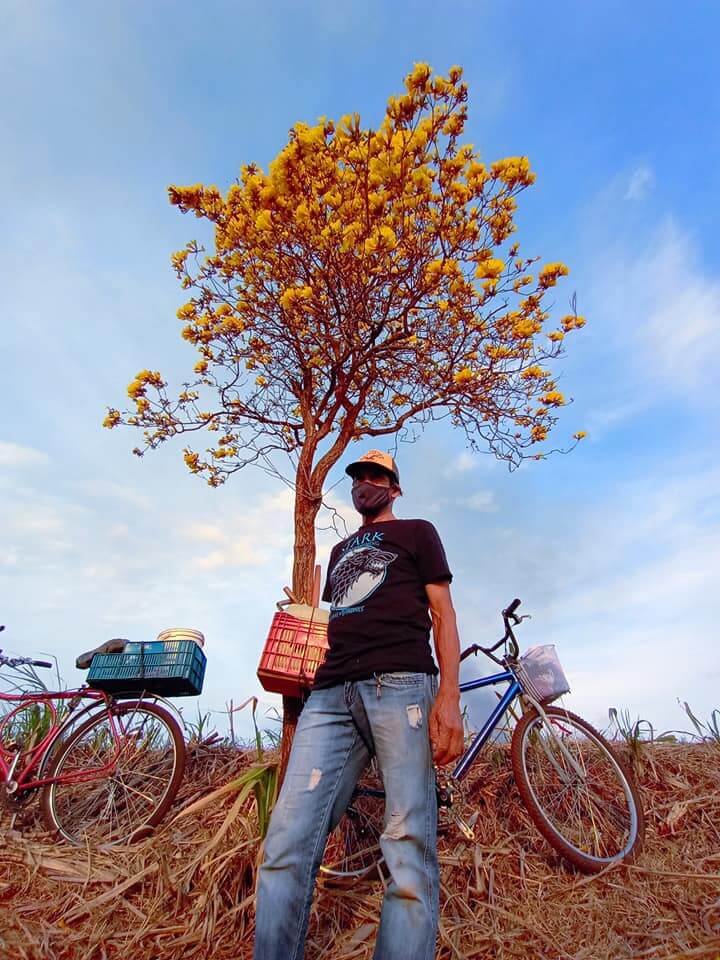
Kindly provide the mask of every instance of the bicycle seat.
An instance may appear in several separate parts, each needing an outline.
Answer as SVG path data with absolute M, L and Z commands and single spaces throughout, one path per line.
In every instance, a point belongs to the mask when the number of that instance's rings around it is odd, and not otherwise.
M 97 654 L 105 654 L 120 653 L 124 652 L 125 646 L 128 641 L 122 638 L 114 638 L 101 644 L 96 648 L 77 657 L 76 662 L 76 668 L 84 670 L 90 667 L 93 657 Z

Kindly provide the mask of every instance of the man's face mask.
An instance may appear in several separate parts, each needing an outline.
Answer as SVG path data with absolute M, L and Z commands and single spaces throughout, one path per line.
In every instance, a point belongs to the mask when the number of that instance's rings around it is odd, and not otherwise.
M 355 508 L 364 516 L 373 515 L 379 512 L 385 507 L 392 502 L 391 487 L 380 486 L 367 481 L 360 481 L 353 485 L 351 493 Z

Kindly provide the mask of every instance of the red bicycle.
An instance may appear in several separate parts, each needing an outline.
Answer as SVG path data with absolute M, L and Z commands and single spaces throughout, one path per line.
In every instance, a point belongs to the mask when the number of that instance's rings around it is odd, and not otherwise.
M 40 801 L 45 823 L 54 836 L 76 844 L 117 844 L 138 839 L 158 824 L 170 808 L 183 776 L 185 761 L 185 742 L 179 724 L 157 695 L 121 701 L 109 693 L 84 686 L 73 690 L 8 693 L 0 692 L 0 703 L 16 704 L 0 717 L 0 792 L 14 819 L 22 806 L 40 791 Z M 22 657 L 4 657 L 0 649 L 0 666 L 52 668 L 51 662 Z M 90 654 L 104 652 L 103 645 Z

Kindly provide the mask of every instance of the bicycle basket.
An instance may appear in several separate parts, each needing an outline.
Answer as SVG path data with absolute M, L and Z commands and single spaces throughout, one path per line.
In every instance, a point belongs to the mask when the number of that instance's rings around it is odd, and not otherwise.
M 289 696 L 299 697 L 303 689 L 311 686 L 318 668 L 324 660 L 328 649 L 327 628 L 329 612 L 307 604 L 291 604 L 286 611 L 275 612 L 257 672 L 260 682 L 265 690 Z
M 533 647 L 520 657 L 516 670 L 517 677 L 524 691 L 537 700 L 544 703 L 550 702 L 569 692 L 570 688 L 566 677 L 555 650 L 555 644 L 548 644 Z

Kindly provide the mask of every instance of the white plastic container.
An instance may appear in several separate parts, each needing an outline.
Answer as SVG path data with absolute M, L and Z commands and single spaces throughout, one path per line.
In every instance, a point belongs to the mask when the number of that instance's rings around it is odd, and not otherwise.
M 180 628 L 176 627 L 167 629 L 158 634 L 157 640 L 165 642 L 180 641 L 193 641 L 203 649 L 205 639 L 203 633 L 197 630 L 189 628 Z

